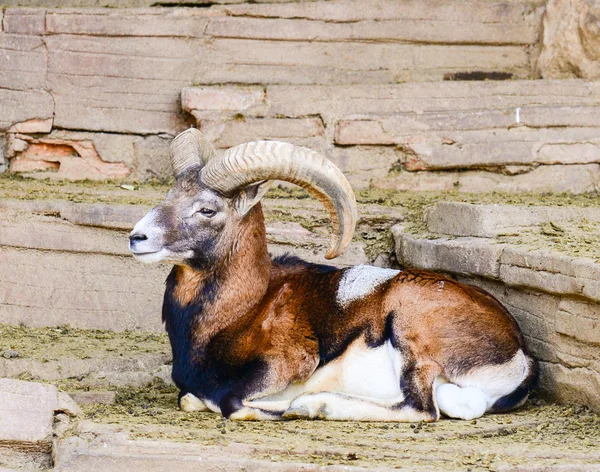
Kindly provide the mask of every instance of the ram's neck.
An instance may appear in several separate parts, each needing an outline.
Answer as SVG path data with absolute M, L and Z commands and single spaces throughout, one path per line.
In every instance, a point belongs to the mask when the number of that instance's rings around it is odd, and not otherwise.
M 172 289 L 172 297 L 180 307 L 188 307 L 187 312 L 194 315 L 195 320 L 191 323 L 195 346 L 202 346 L 214 335 L 246 314 L 262 300 L 268 288 L 271 264 L 267 249 L 264 219 L 259 203 L 249 213 L 238 228 L 237 234 L 233 236 L 235 243 L 231 246 L 225 261 L 212 271 L 200 271 L 187 267 L 181 266 L 174 268 L 174 285 Z

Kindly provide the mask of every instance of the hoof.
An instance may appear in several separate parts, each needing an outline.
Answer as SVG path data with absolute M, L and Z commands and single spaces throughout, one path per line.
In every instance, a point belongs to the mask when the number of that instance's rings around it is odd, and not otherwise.
M 294 407 L 296 408 L 291 408 L 287 410 L 283 413 L 282 418 L 286 420 L 307 419 L 311 419 L 309 410 L 305 407 Z

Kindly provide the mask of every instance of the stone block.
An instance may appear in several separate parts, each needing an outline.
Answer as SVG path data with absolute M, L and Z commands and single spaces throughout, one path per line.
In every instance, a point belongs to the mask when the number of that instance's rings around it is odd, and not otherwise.
M 143 181 L 150 179 L 166 179 L 172 175 L 172 170 L 169 157 L 169 147 L 171 142 L 171 138 L 167 136 L 146 136 L 135 138 L 133 146 L 134 158 L 132 166 L 132 177 Z
M 278 118 L 262 118 L 236 119 L 224 122 L 200 121 L 199 127 L 205 135 L 209 139 L 219 148 L 228 148 L 246 142 L 258 140 L 280 140 L 300 144 L 298 140 L 323 136 L 324 132 L 323 122 L 316 116 L 315 118 L 300 118 L 296 119 Z
M 571 404 L 587 405 L 597 412 L 600 411 L 600 402 L 597 392 L 600 391 L 600 373 L 590 369 L 584 368 L 573 369 L 560 364 L 555 364 L 543 362 L 541 365 L 540 387 L 548 396 L 562 403 Z
M 456 273 L 471 274 L 494 278 L 499 278 L 499 259 L 504 246 L 500 244 L 495 244 L 489 240 L 485 240 L 474 238 L 458 238 L 453 240 L 443 239 L 418 239 L 397 229 L 395 234 L 396 254 L 399 263 L 406 267 L 416 267 L 425 269 Z
M 13 90 L 45 89 L 45 76 L 47 68 L 47 61 L 44 44 L 41 38 L 38 36 L 3 33 L 0 37 L 0 70 L 3 72 L 0 75 L 0 88 L 5 88 Z
M 534 270 L 565 275 L 571 277 L 576 277 L 576 273 L 573 266 L 573 257 L 558 253 L 540 250 L 533 251 L 526 247 L 514 247 L 508 246 L 503 253 L 500 260 L 501 264 L 505 264 Z
M 335 23 L 350 23 L 365 20 L 387 20 L 410 19 L 417 21 L 437 21 L 481 23 L 531 24 L 534 28 L 539 20 L 539 12 L 535 12 L 536 7 L 543 6 L 544 2 L 539 0 L 506 3 L 472 2 L 465 3 L 458 0 L 443 1 L 397 2 L 393 0 L 374 0 L 366 4 L 359 0 L 345 0 L 347 1 L 330 2 L 326 1 L 281 3 L 277 2 L 245 3 L 227 6 L 226 11 L 233 16 L 237 16 L 318 20 Z
M 8 444 L 46 451 L 50 450 L 53 437 L 53 425 L 55 412 L 62 411 L 74 416 L 81 412 L 76 405 L 67 401 L 59 393 L 55 386 L 10 379 L 0 379 L 0 393 L 3 400 L 0 406 L 0 443 Z
M 28 143 L 22 152 L 16 153 L 10 162 L 10 170 L 14 172 L 27 173 L 32 177 L 74 180 L 97 180 L 116 179 L 126 177 L 131 171 L 123 162 L 109 163 L 102 159 L 91 140 L 85 140 L 59 139 L 50 137 L 34 138 L 26 135 L 18 134 L 18 138 Z
M 69 395 L 77 404 L 82 405 L 107 404 L 114 404 L 116 397 L 116 392 L 112 391 L 83 391 L 79 392 L 70 392 Z
M 48 92 L 41 90 L 10 90 L 0 88 L 0 103 L 2 103 L 0 110 L 0 130 L 7 130 L 15 125 L 14 130 L 19 131 L 24 126 L 26 130 L 32 130 L 31 125 L 35 123 L 39 125 L 44 125 L 44 129 L 47 129 L 47 124 L 52 122 L 54 107 L 52 96 Z M 37 127 L 34 132 L 39 132 Z
M 4 23 L 4 32 L 9 33 L 32 35 L 41 35 L 45 34 L 46 18 L 46 10 L 38 8 L 9 8 L 5 10 Z
M 335 119 L 369 119 L 393 115 L 406 114 L 405 126 L 412 121 L 418 125 L 419 119 L 431 112 L 432 120 L 442 124 L 450 116 L 454 116 L 453 126 L 460 126 L 460 111 L 473 112 L 471 123 L 487 120 L 487 116 L 497 110 L 506 110 L 508 113 L 501 123 L 516 123 L 516 109 L 530 107 L 537 109 L 544 106 L 576 108 L 596 106 L 600 92 L 600 85 L 593 81 L 575 80 L 544 80 L 526 81 L 513 80 L 509 81 L 452 81 L 396 84 L 314 85 L 267 85 L 267 101 L 270 113 L 288 116 L 302 116 L 318 114 Z M 572 112 L 569 119 L 577 119 Z M 501 118 L 499 113 L 493 121 Z
M 509 24 L 502 21 L 491 23 L 484 23 L 480 20 L 470 21 L 451 20 L 447 18 L 424 21 L 420 19 L 408 18 L 400 18 L 380 20 L 365 19 L 349 22 L 336 22 L 298 18 L 231 17 L 211 18 L 205 33 L 213 37 L 242 38 L 261 40 L 359 41 L 391 41 L 419 43 L 458 44 L 535 44 L 538 33 L 532 24 L 524 24 L 523 18 Z
M 574 0 L 567 2 L 556 0 L 550 0 L 547 5 L 543 17 L 543 26 L 542 49 L 536 67 L 543 78 L 566 78 L 575 77 L 591 79 L 596 79 L 600 77 L 600 52 L 600 36 L 598 32 L 597 19 L 600 14 L 600 8 L 597 3 L 584 0 Z
M 558 207 L 503 205 L 472 204 L 459 202 L 439 202 L 427 212 L 427 225 L 430 232 L 442 234 L 461 236 L 493 237 L 502 234 L 514 233 L 549 222 L 574 221 L 585 219 L 592 221 L 600 221 L 600 210 L 596 208 Z M 513 258 L 509 263 L 517 264 Z
M 351 83 L 374 84 L 410 81 L 441 80 L 449 74 L 476 69 L 485 73 L 502 70 L 518 78 L 530 77 L 529 59 L 523 47 L 517 46 L 412 45 L 388 43 L 329 42 L 266 41 L 257 49 L 254 40 L 216 38 L 210 45 L 200 72 L 203 84 L 228 83 L 233 81 L 252 84 L 258 83 L 275 84 L 344 84 Z
M 56 105 L 55 126 L 61 128 L 139 134 L 155 134 L 166 133 L 174 135 L 187 127 L 180 109 L 179 98 L 182 87 L 192 83 L 198 70 L 198 62 L 204 55 L 201 41 L 186 38 L 140 37 L 93 37 L 59 34 L 46 37 L 49 58 L 48 77 L 48 86 L 54 96 Z
M 454 191 L 458 184 L 459 174 L 455 172 L 409 172 L 403 171 L 401 172 L 391 173 L 384 177 L 376 178 L 372 179 L 371 183 L 373 187 L 378 188 L 391 189 L 403 191 Z
M 194 114 L 198 119 L 203 117 L 207 118 L 214 117 L 214 112 L 251 113 L 256 109 L 263 108 L 265 100 L 265 91 L 263 87 L 251 86 L 227 86 L 207 87 L 185 87 L 181 93 L 181 98 L 182 108 L 186 111 Z
M 459 181 L 458 190 L 462 192 L 473 193 L 487 192 L 491 189 L 501 192 L 565 192 L 578 194 L 594 191 L 600 184 L 600 167 L 596 164 L 586 164 L 584 165 L 574 165 L 540 166 L 527 173 L 518 175 L 506 175 L 482 171 L 467 172 L 459 174 Z
M 339 147 L 335 146 L 323 151 L 324 155 L 343 171 L 354 189 L 364 188 L 368 188 L 372 182 L 386 177 L 390 169 L 401 159 L 401 155 L 396 149 L 389 147 L 367 146 Z
M 0 253 L 0 319 L 7 324 L 21 324 L 34 327 L 69 325 L 73 327 L 86 329 L 163 331 L 160 315 L 164 290 L 164 281 L 170 270 L 170 266 L 143 266 L 131 257 L 100 255 L 92 253 L 76 253 L 2 247 Z M 22 290 L 25 285 L 29 290 Z
M 600 305 L 582 302 L 569 299 L 563 299 L 560 304 L 556 319 L 555 326 L 557 332 L 574 338 L 584 343 L 588 343 L 594 345 L 600 345 Z
M 48 11 L 47 18 L 47 25 L 48 33 L 57 34 L 67 34 L 109 36 L 137 36 L 152 37 L 156 36 L 171 37 L 202 37 L 207 26 L 209 13 L 193 9 L 138 9 L 133 10 L 129 9 L 72 9 L 60 9 Z
M 582 293 L 583 287 L 583 282 L 577 278 L 555 273 L 541 271 L 503 264 L 500 264 L 500 279 L 505 283 L 511 286 L 518 287 L 525 287 L 531 289 L 562 295 L 578 295 Z

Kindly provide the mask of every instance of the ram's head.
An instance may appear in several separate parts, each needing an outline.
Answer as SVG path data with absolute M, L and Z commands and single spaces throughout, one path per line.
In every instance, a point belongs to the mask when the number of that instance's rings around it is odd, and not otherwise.
M 235 146 L 219 156 L 197 129 L 190 128 L 176 137 L 171 145 L 170 157 L 177 180 L 163 202 L 152 210 L 138 222 L 130 235 L 129 249 L 138 260 L 149 263 L 163 261 L 204 269 L 220 260 L 235 243 L 240 223 L 260 201 L 274 180 L 283 180 L 302 186 L 318 198 L 330 212 L 333 226 L 331 245 L 326 256 L 330 259 L 339 256 L 350 242 L 357 221 L 356 206 L 353 191 L 341 171 L 325 158 L 309 149 L 275 141 L 259 141 Z

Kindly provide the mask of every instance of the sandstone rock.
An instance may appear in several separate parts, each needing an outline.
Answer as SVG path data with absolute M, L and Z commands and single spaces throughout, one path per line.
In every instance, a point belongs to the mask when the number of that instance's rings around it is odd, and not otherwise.
M 205 116 L 209 118 L 216 112 L 227 112 L 246 113 L 257 108 L 263 108 L 265 97 L 265 93 L 264 88 L 255 86 L 242 87 L 238 86 L 223 86 L 221 87 L 187 87 L 182 90 L 181 95 L 182 108 L 186 111 L 194 113 L 197 119 Z
M 543 18 L 543 37 L 542 50 L 537 63 L 537 69 L 543 78 L 562 78 L 577 77 L 591 79 L 596 79 L 600 77 L 600 38 L 599 29 L 600 5 L 592 0 L 572 0 L 567 2 L 559 0 L 549 0 Z
M 120 331 L 128 329 L 138 329 L 146 331 L 163 331 L 160 317 L 165 279 L 170 270 L 170 266 L 143 266 L 130 257 L 106 256 L 90 253 L 86 255 L 64 252 L 15 249 L 4 247 L 0 249 L 0 290 L 3 303 L 0 307 L 0 318 L 5 323 L 32 326 L 56 326 L 68 324 L 74 327 Z M 24 285 L 28 285 L 31 290 L 20 290 Z M 40 318 L 40 311 L 45 315 Z
M 199 126 L 203 133 L 220 148 L 227 148 L 250 141 L 261 140 L 280 140 L 300 144 L 299 140 L 321 136 L 325 133 L 322 121 L 318 118 L 285 119 L 269 118 L 251 119 L 235 120 L 221 122 L 200 121 Z
M 0 407 L 0 442 L 27 445 L 35 449 L 48 450 L 51 446 L 53 430 L 53 419 L 56 411 L 66 411 L 74 416 L 80 412 L 78 408 L 69 403 L 59 399 L 59 393 L 55 386 L 9 379 L 0 379 L 0 391 L 3 401 Z
M 206 18 L 211 13 L 196 9 L 139 9 L 133 10 L 121 9 L 117 10 L 103 9 L 61 9 L 48 11 L 46 23 L 48 33 L 57 34 L 72 34 L 110 36 L 132 36 L 199 37 L 203 36 L 208 22 Z
M 371 183 L 373 187 L 378 188 L 391 189 L 405 191 L 454 191 L 458 185 L 459 174 L 455 172 L 404 172 L 392 173 L 387 176 L 373 179 Z
M 493 190 L 503 192 L 568 192 L 577 194 L 594 191 L 598 187 L 600 180 L 600 169 L 598 164 L 587 164 L 583 165 L 551 166 L 541 166 L 534 169 L 529 173 L 511 176 L 481 171 L 466 172 L 459 174 L 459 191 L 478 193 Z
M 403 266 L 457 273 L 474 274 L 489 277 L 497 278 L 499 274 L 499 261 L 504 245 L 491 243 L 487 240 L 482 240 L 475 238 L 461 238 L 453 240 L 443 239 L 418 239 L 403 232 L 401 228 L 396 228 L 394 234 L 396 245 L 396 255 L 399 263 Z
M 240 5 L 229 6 L 225 9 L 230 15 L 237 16 L 276 18 L 298 18 L 339 23 L 354 22 L 364 20 L 376 20 L 411 19 L 421 21 L 478 22 L 488 23 L 503 22 L 515 24 L 530 23 L 535 26 L 537 20 L 535 11 L 532 15 L 533 9 L 544 4 L 541 0 L 504 3 L 471 2 L 467 4 L 458 0 L 445 1 L 399 2 L 392 0 L 374 0 L 367 5 L 359 0 L 349 0 L 336 2 L 320 1 L 312 3 L 306 2 L 281 3 L 277 2 L 262 2 L 255 4 L 244 3 Z
M 507 284 L 516 287 L 523 287 L 540 290 L 545 292 L 568 295 L 579 294 L 583 291 L 583 283 L 575 278 L 557 273 L 553 273 L 542 271 L 532 270 L 520 267 L 503 264 L 500 267 L 500 279 Z
M 9 132 L 16 133 L 48 133 L 52 130 L 53 118 L 43 119 L 36 119 L 31 119 L 24 122 L 14 124 L 9 130 Z
M 526 24 L 522 18 L 513 18 L 510 23 L 501 21 L 490 23 L 483 23 L 480 19 L 468 20 L 451 20 L 447 18 L 424 21 L 420 19 L 408 18 L 388 18 L 375 20 L 362 18 L 358 21 L 346 22 L 337 22 L 296 18 L 291 19 L 285 18 L 237 17 L 212 18 L 206 30 L 207 34 L 214 37 L 243 38 L 258 40 L 291 40 L 336 41 L 351 39 L 355 41 L 392 41 L 451 44 L 532 44 L 536 42 L 537 36 L 536 28 L 532 23 Z M 457 9 L 466 6 L 472 8 L 472 4 L 456 3 Z M 347 9 L 350 3 L 345 1 Z
M 564 299 L 560 303 L 555 325 L 556 331 L 589 344 L 596 345 L 600 344 L 600 306 L 568 299 Z
M 37 8 L 9 8 L 5 10 L 4 27 L 4 31 L 7 33 L 11 33 L 33 35 L 41 35 L 45 33 L 46 10 Z
M 517 233 L 526 228 L 535 227 L 547 222 L 575 221 L 585 219 L 592 221 L 600 221 L 600 211 L 596 208 L 561 207 L 546 207 L 542 206 L 530 207 L 525 207 L 513 205 L 495 205 L 473 204 L 458 202 L 439 202 L 426 213 L 427 225 L 430 232 L 448 235 L 462 236 L 493 237 L 502 234 Z M 507 259 L 513 250 L 505 251 L 506 263 L 516 264 L 516 259 Z M 529 256 L 529 251 L 526 251 L 525 257 Z M 544 255 L 544 261 L 548 257 Z M 592 267 L 586 267 L 587 271 Z
M 169 148 L 171 141 L 171 136 L 161 135 L 159 136 L 151 136 L 139 137 L 134 140 L 133 147 L 134 157 L 132 167 L 132 177 L 143 181 L 150 179 L 165 179 L 172 176 L 172 170 L 169 158 Z
M 82 180 L 86 179 L 97 180 L 126 177 L 130 172 L 129 168 L 122 163 L 107 163 L 101 158 L 92 142 L 87 140 L 76 141 L 51 138 L 33 138 L 19 133 L 18 138 L 28 143 L 26 149 L 11 159 L 10 164 L 10 170 L 14 172 L 28 173 L 48 170 L 51 173 L 35 174 L 29 174 L 35 177 L 50 177 L 54 179 Z
M 24 125 L 26 129 L 33 130 L 28 132 L 41 132 L 37 129 L 47 129 L 48 123 L 51 126 L 54 107 L 52 96 L 47 92 L 42 90 L 11 90 L 0 88 L 0 101 L 3 105 L 0 109 L 0 130 L 7 130 L 13 126 L 15 131 L 20 131 Z M 40 127 L 31 128 L 32 124 L 39 125 Z M 18 85 L 11 85 L 12 89 Z
M 173 135 L 187 127 L 181 114 L 178 97 L 182 88 L 192 82 L 198 69 L 197 58 L 203 57 L 202 44 L 191 39 L 152 37 L 121 37 L 117 39 L 109 37 L 92 37 L 59 34 L 46 37 L 49 58 L 48 85 L 56 101 L 55 126 L 68 129 L 82 129 L 92 131 L 109 131 L 138 134 L 152 134 L 167 133 Z M 90 96 L 89 89 L 94 89 L 95 93 Z M 107 71 L 111 71 L 110 77 L 106 77 Z
M 368 188 L 372 182 L 377 182 L 381 179 L 386 178 L 390 169 L 401 159 L 402 155 L 396 149 L 389 147 L 367 146 L 355 146 L 351 147 L 335 147 L 326 150 L 322 153 L 341 169 L 351 184 L 355 189 Z
M 133 353 L 129 356 L 123 357 L 104 355 L 94 355 L 89 358 L 81 359 L 63 357 L 58 360 L 19 359 L 9 360 L 0 359 L 0 376 L 10 378 L 17 378 L 24 375 L 29 375 L 44 381 L 56 381 L 77 378 L 81 387 L 90 386 L 96 388 L 106 388 L 115 381 L 116 376 L 120 376 L 121 380 L 137 376 L 142 373 L 149 383 L 153 378 L 162 374 L 162 368 L 171 360 L 170 356 L 163 353 L 149 354 L 137 354 Z M 126 382 L 121 381 L 117 386 L 132 386 Z
M 4 88 L 13 90 L 46 89 L 45 78 L 47 67 L 47 61 L 43 42 L 40 37 L 28 35 L 3 33 L 0 37 L 0 70 L 3 72 L 0 75 L 0 88 Z
M 273 84 L 343 84 L 352 83 L 375 84 L 408 81 L 442 80 L 446 75 L 470 70 L 477 70 L 486 73 L 502 71 L 516 78 L 530 77 L 530 60 L 524 47 L 514 46 L 413 45 L 389 43 L 278 41 L 266 41 L 257 49 L 253 40 L 221 38 L 216 38 L 206 47 L 205 62 L 199 64 L 201 81 L 206 84 L 228 83 L 233 81 L 250 84 L 260 83 Z

